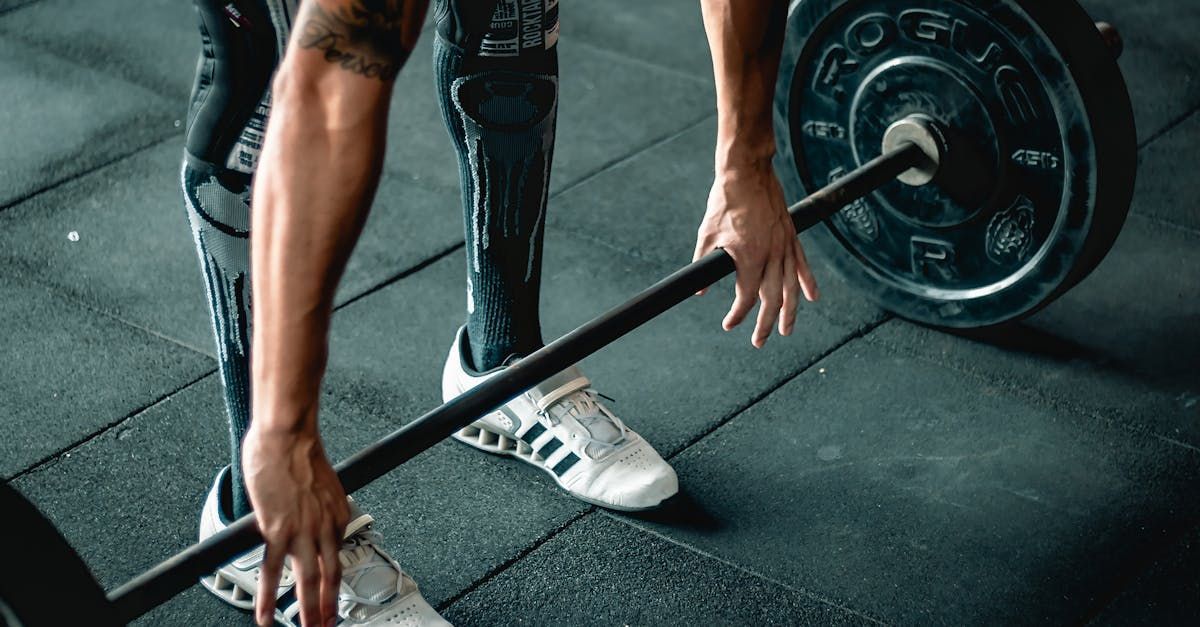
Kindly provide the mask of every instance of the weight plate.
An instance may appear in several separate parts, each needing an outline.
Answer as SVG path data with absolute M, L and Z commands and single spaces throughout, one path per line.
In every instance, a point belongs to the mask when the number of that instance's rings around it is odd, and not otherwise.
M 840 274 L 887 309 L 914 321 L 949 328 L 985 327 L 1023 317 L 1043 307 L 1087 275 L 1110 249 L 1128 213 L 1136 166 L 1136 141 L 1130 99 L 1113 54 L 1084 10 L 1072 1 L 992 0 L 797 0 L 791 4 L 775 100 L 776 168 L 792 203 L 878 155 L 885 130 L 893 123 L 914 113 L 930 117 L 943 130 L 949 145 L 935 181 L 920 187 L 892 181 L 811 231 L 811 243 L 829 254 Z
M 32 627 L 55 625 L 117 625 L 116 621 L 104 592 L 83 562 L 50 522 L 14 488 L 6 484 L 0 484 L 0 510 L 5 518 L 5 527 L 0 554 L 4 556 L 4 568 L 0 570 L 0 617 L 5 625 Z

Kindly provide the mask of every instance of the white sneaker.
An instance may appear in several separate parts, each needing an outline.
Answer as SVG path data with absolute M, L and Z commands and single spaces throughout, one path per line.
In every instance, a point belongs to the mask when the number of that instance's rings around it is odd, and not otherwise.
M 624 425 L 598 398 L 589 381 L 576 366 L 572 366 L 454 434 L 455 439 L 478 449 L 495 454 L 509 455 L 545 470 L 564 489 L 579 499 L 608 508 L 627 511 L 643 510 L 655 507 L 678 492 L 678 480 L 675 472 L 644 439 Z M 474 373 L 465 367 L 467 345 L 464 326 L 457 334 L 443 371 L 443 400 L 448 401 L 502 371 L 503 367 L 484 373 Z
M 339 625 L 427 627 L 451 627 L 423 598 L 414 580 L 401 570 L 399 565 L 380 548 L 381 536 L 372 529 L 373 518 L 361 511 L 351 499 L 350 504 L 351 514 L 340 556 L 343 574 L 338 604 Z M 200 580 L 202 585 L 225 602 L 245 610 L 253 610 L 264 547 L 260 546 Z M 220 471 L 208 496 L 201 516 L 200 535 L 201 541 L 231 524 L 227 505 L 231 500 L 231 481 L 228 466 Z M 285 563 L 277 595 L 276 622 L 289 627 L 298 627 L 300 607 L 292 573 Z

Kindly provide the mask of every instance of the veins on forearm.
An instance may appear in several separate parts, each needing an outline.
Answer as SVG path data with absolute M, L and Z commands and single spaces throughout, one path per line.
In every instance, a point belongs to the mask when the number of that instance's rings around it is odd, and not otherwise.
M 391 81 L 400 70 L 411 49 L 410 43 L 405 40 L 412 29 L 409 22 L 416 17 L 413 0 L 355 0 L 339 2 L 332 8 L 326 8 L 316 1 L 308 0 L 297 42 L 301 48 L 321 51 L 326 61 L 350 72 L 383 81 Z

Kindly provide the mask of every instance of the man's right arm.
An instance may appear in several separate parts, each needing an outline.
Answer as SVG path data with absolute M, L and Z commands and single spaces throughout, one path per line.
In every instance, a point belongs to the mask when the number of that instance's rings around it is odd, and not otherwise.
M 324 624 L 335 617 L 340 571 L 338 553 L 348 512 L 345 495 L 322 447 L 317 420 L 320 386 L 326 364 L 328 335 L 336 286 L 363 225 L 376 188 L 383 159 L 388 107 L 394 79 L 414 43 L 424 16 L 425 0 L 304 0 L 289 47 L 273 81 L 273 108 L 254 185 L 252 240 L 254 335 L 253 339 L 252 422 L 243 447 L 243 463 L 249 495 L 267 547 L 258 594 L 257 621 L 271 624 L 275 594 L 285 555 L 292 555 L 304 625 Z

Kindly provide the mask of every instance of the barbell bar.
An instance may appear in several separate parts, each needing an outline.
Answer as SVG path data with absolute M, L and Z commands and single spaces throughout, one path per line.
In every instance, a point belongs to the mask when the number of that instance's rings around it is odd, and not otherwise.
M 475 388 L 429 412 L 336 465 L 340 481 L 348 494 L 361 488 L 566 367 L 589 356 L 735 271 L 733 260 L 724 250 L 716 250 L 670 275 L 620 305 L 600 315 L 521 360 Z M 112 591 L 109 595 L 117 621 L 126 624 L 195 584 L 197 580 L 263 541 L 252 515 L 247 515 L 210 537 L 187 548 Z M 842 208 L 913 168 L 927 168 L 931 158 L 917 144 L 906 141 L 789 208 L 797 233 L 817 225 Z

